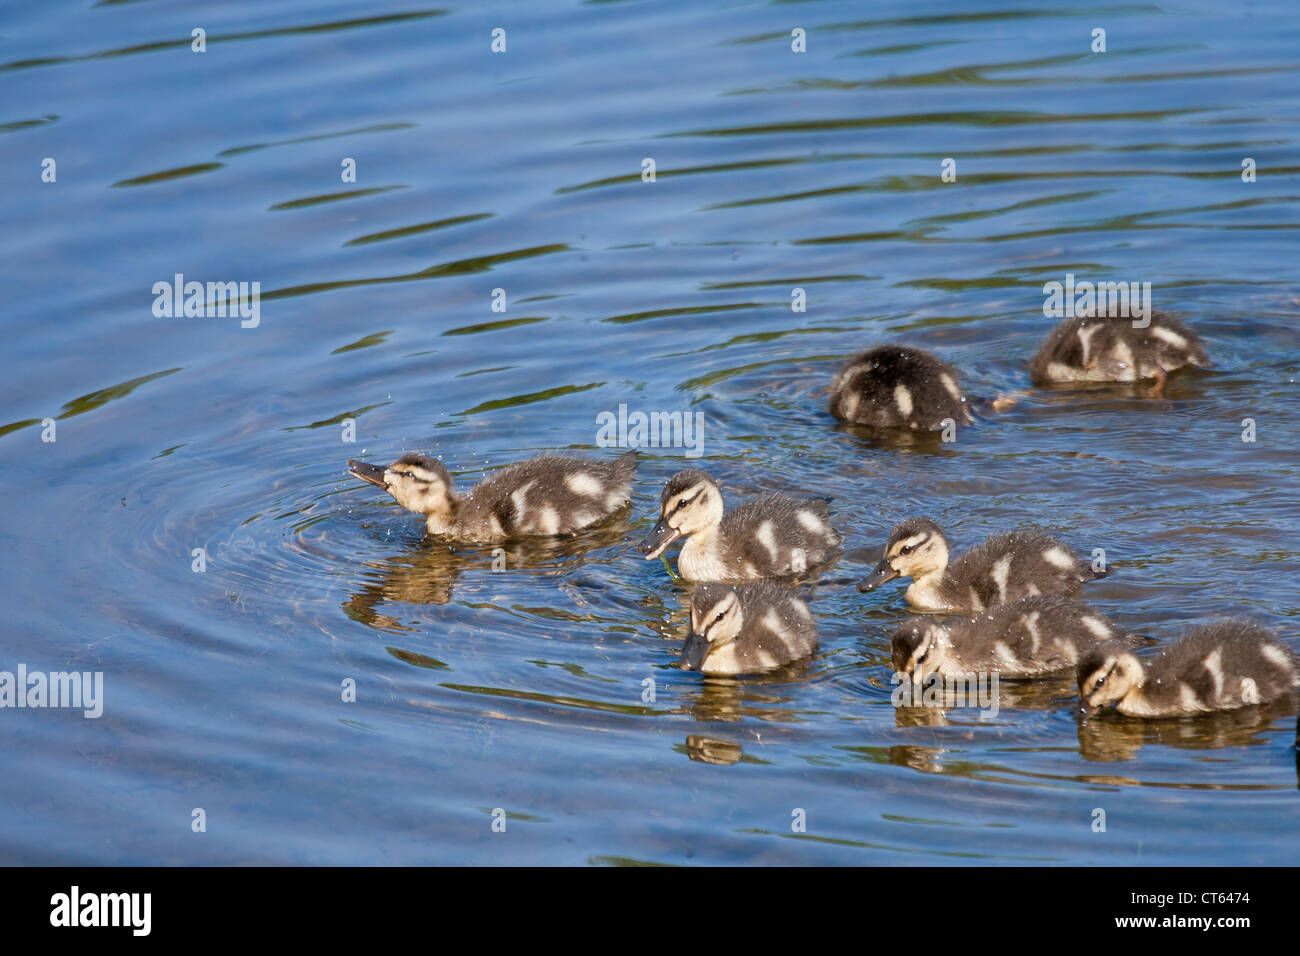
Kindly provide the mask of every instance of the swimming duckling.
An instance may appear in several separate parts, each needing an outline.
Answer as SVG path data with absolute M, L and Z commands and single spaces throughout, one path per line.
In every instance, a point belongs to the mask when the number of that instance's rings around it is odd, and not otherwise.
M 1035 386 L 1072 382 L 1130 382 L 1152 378 L 1156 381 L 1152 393 L 1158 397 L 1163 391 L 1168 373 L 1189 366 L 1207 366 L 1211 363 L 1201 339 L 1174 316 L 1158 310 L 1151 310 L 1147 327 L 1135 327 L 1133 317 L 1088 315 L 1066 319 L 1055 328 L 1030 364 L 1031 380 Z
M 892 659 L 896 672 L 908 674 L 919 684 L 936 671 L 949 678 L 976 673 L 998 672 L 1004 678 L 1029 678 L 1073 670 L 1084 652 L 1106 642 L 1121 641 L 1134 646 L 1142 639 L 1130 636 L 1084 602 L 1056 595 L 1038 595 L 996 607 L 978 617 L 947 626 L 920 617 L 904 621 L 892 638 Z
M 932 354 L 917 348 L 895 345 L 885 345 L 872 348 L 848 360 L 832 380 L 829 412 L 839 419 L 877 428 L 906 428 L 925 431 L 941 431 L 949 418 L 957 425 L 971 425 L 973 417 L 959 387 L 957 370 Z
M 679 575 L 693 581 L 742 580 L 798 575 L 831 559 L 842 538 L 829 524 L 828 507 L 824 501 L 802 501 L 778 495 L 764 495 L 725 513 L 722 492 L 707 473 L 697 470 L 685 470 L 674 475 L 667 483 L 661 497 L 660 519 L 638 548 L 650 560 L 659 556 L 668 545 L 681 536 L 690 535 L 678 558 Z
M 818 647 L 818 631 L 811 611 L 792 589 L 776 582 L 760 581 L 734 586 L 713 582 L 697 586 L 691 601 L 691 629 L 678 664 L 683 670 L 698 670 L 706 675 L 731 676 L 768 671 L 811 655 Z
M 349 459 L 350 474 L 386 490 L 403 508 L 425 515 L 428 533 L 468 542 L 497 542 L 521 537 L 569 535 L 602 521 L 629 503 L 637 452 L 631 451 L 612 461 L 599 462 L 563 456 L 546 455 L 509 466 L 488 476 L 464 496 L 457 495 L 450 474 L 439 460 L 417 454 L 407 454 L 386 468 Z
M 1040 594 L 1074 595 L 1079 592 L 1081 583 L 1106 575 L 1074 557 L 1059 540 L 1039 532 L 1017 532 L 994 536 L 949 563 L 949 545 L 937 523 L 925 518 L 907 518 L 893 529 L 883 557 L 873 572 L 857 586 L 860 591 L 867 591 L 900 576 L 914 578 L 905 593 L 906 601 L 924 610 L 977 613 L 993 606 Z
M 1244 620 L 1225 620 L 1197 627 L 1145 663 L 1123 648 L 1110 645 L 1094 649 L 1082 658 L 1077 669 L 1081 716 L 1086 717 L 1101 707 L 1113 702 L 1122 714 L 1144 717 L 1172 717 L 1238 708 L 1279 699 L 1300 684 L 1300 672 L 1295 654 L 1266 629 Z

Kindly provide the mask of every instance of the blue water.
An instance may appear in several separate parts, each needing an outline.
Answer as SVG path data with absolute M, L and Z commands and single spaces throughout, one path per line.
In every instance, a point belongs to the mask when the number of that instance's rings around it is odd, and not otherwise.
M 1002 689 L 999 714 L 893 708 L 887 639 L 905 610 L 899 587 L 861 596 L 852 586 L 902 516 L 930 514 L 961 547 L 1020 524 L 1050 528 L 1082 555 L 1103 546 L 1117 572 L 1086 595 L 1117 622 L 1160 639 L 1224 613 L 1260 621 L 1300 650 L 1297 210 L 1300 205 L 1300 24 L 1288 2 L 1113 5 L 1084 13 L 1069 3 L 557 3 L 425 7 L 397 2 L 85 3 L 4 4 L 0 17 L 0 265 L 6 374 L 0 380 L 0 475 L 9 498 L 0 533 L 0 669 L 102 671 L 104 711 L 0 709 L 0 861 L 12 863 L 985 863 L 1286 864 L 1300 856 L 1294 699 L 1268 711 L 1186 722 L 1074 721 L 1069 681 Z M 710 680 L 671 669 L 684 627 L 683 591 L 635 551 L 668 475 L 696 464 L 711 470 L 732 502 L 768 489 L 828 495 L 847 553 L 810 591 L 823 648 L 806 669 L 765 679 Z M 345 459 L 436 453 L 466 485 L 497 465 L 562 448 L 597 455 L 597 417 L 618 408 L 703 414 L 703 458 L 669 447 L 644 452 L 632 512 L 599 535 L 553 548 L 510 548 L 499 571 L 491 551 L 422 541 L 420 522 L 345 474 Z M 1031 391 L 1025 365 L 1048 330 L 1042 284 L 1077 276 L 1151 282 L 1156 306 L 1175 311 L 1206 337 L 1216 368 L 1174 378 L 1163 400 L 1131 388 Z M 975 399 L 1024 392 L 1011 412 L 985 415 L 952 444 L 863 438 L 828 419 L 823 391 L 839 360 L 880 341 L 909 341 L 953 361 Z M 260 319 L 155 317 L 153 284 L 185 279 L 261 283 Z

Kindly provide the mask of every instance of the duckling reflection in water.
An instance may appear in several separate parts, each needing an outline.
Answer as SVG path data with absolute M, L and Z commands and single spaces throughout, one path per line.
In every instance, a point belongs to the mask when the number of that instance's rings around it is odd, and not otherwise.
M 739 762 L 744 756 L 742 747 L 738 742 L 697 735 L 688 735 L 685 743 L 687 754 L 691 760 L 717 765 L 729 766 Z
M 573 568 L 585 564 L 590 553 L 623 543 L 632 525 L 625 515 L 583 532 L 580 537 L 557 537 L 524 539 L 492 545 L 460 545 L 437 537 L 411 541 L 409 546 L 398 553 L 390 553 L 394 541 L 386 539 L 383 557 L 366 561 L 353 578 L 356 588 L 343 606 L 347 614 L 354 619 L 386 629 L 409 630 L 398 618 L 382 612 L 384 606 L 448 604 L 461 577 L 469 574 L 471 582 L 481 582 L 487 574 L 506 569 L 550 569 L 565 565 Z
M 912 683 L 905 673 L 894 671 L 889 680 L 899 682 L 891 690 L 891 702 L 894 706 L 896 726 L 903 727 L 971 726 L 978 720 L 992 719 L 1005 710 L 1018 711 L 1055 712 L 1060 710 L 1064 701 L 1075 697 L 1074 673 L 1048 675 L 1032 679 L 1000 679 L 994 684 L 993 677 L 997 672 L 969 672 L 963 676 L 948 678 L 935 672 L 920 683 Z M 987 688 L 983 706 L 980 695 L 982 688 Z
M 914 579 L 903 595 L 910 604 L 924 610 L 977 613 L 995 605 L 1043 594 L 1071 595 L 1079 592 L 1082 583 L 1107 575 L 1074 557 L 1062 542 L 1040 532 L 1016 532 L 994 536 L 949 563 L 949 544 L 938 524 L 926 518 L 911 518 L 899 523 L 892 531 L 884 556 L 872 574 L 857 586 L 863 592 L 901 576 Z
M 723 494 L 707 473 L 692 469 L 675 474 L 667 483 L 661 496 L 660 519 L 639 547 L 648 560 L 656 558 L 677 538 L 690 535 L 678 558 L 678 571 L 683 578 L 694 581 L 749 580 L 800 575 L 832 560 L 842 539 L 830 524 L 827 504 L 823 501 L 802 501 L 779 495 L 765 495 L 724 513 Z
M 801 661 L 762 675 L 746 678 L 715 676 L 693 682 L 674 685 L 684 705 L 681 711 L 700 723 L 752 723 L 753 731 L 741 734 L 750 752 L 758 752 L 774 739 L 785 737 L 792 726 L 800 723 L 798 707 L 799 695 L 798 679 L 806 674 L 810 661 Z
M 933 709 L 976 709 L 981 718 L 995 718 L 1000 710 L 999 673 L 994 670 L 986 672 L 968 672 L 960 674 L 945 674 L 938 671 L 931 672 L 928 677 L 915 679 L 902 672 L 895 672 L 891 679 L 897 685 L 891 693 L 891 702 L 898 712 L 910 708 Z
M 1205 367 L 1210 364 L 1206 349 L 1198 336 L 1172 315 L 1158 310 L 1151 310 L 1148 325 L 1136 324 L 1133 317 L 1086 315 L 1067 319 L 1055 328 L 1030 364 L 1031 380 L 1035 386 L 1079 382 L 1133 382 L 1154 378 L 1153 396 L 1158 397 L 1162 394 L 1169 373 L 1191 366 Z
M 633 477 L 637 463 L 635 450 L 612 461 L 598 462 L 563 456 L 545 455 L 507 467 L 486 477 L 463 497 L 456 492 L 451 476 L 439 460 L 416 454 L 407 454 L 385 468 L 350 459 L 348 463 L 350 474 L 387 491 L 403 508 L 426 516 L 427 533 L 463 542 L 492 543 L 524 537 L 571 535 L 607 519 L 629 503 Z
M 1092 650 L 1080 661 L 1077 671 L 1081 716 L 1085 718 L 1110 703 L 1122 714 L 1141 717 L 1168 717 L 1200 714 L 1268 703 L 1291 693 L 1300 683 L 1300 673 L 1295 654 L 1266 629 L 1247 621 L 1227 620 L 1200 626 L 1166 647 L 1161 654 L 1145 663 L 1124 648 L 1108 645 Z
M 1189 750 L 1211 750 L 1232 747 L 1266 746 L 1271 743 L 1269 734 L 1278 722 L 1292 717 L 1295 713 L 1295 702 L 1284 697 L 1267 704 L 1201 714 L 1192 721 L 1183 716 L 1160 718 L 1129 718 L 1080 720 L 1077 725 L 1080 754 L 1085 759 L 1097 762 L 1115 762 L 1133 759 L 1144 746 L 1153 745 Z M 1207 782 L 1204 786 L 1212 789 L 1215 785 Z
M 769 671 L 809 656 L 818 646 L 817 627 L 810 610 L 791 588 L 777 583 L 765 581 L 731 586 L 717 583 L 704 584 L 696 589 L 691 600 L 691 629 L 678 664 L 683 670 L 697 670 L 706 675 L 735 676 Z

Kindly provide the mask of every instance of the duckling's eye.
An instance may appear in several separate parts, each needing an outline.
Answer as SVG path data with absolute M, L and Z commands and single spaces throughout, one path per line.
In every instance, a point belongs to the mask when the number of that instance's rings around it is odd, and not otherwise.
M 725 612 L 720 611 L 715 617 L 715 621 L 719 621 L 725 616 Z
M 678 501 L 678 502 L 674 510 L 680 510 L 685 507 L 688 503 L 688 499 L 682 499 Z
M 901 555 L 906 555 L 911 553 L 916 547 L 912 545 L 907 545 L 900 548 L 899 553 Z

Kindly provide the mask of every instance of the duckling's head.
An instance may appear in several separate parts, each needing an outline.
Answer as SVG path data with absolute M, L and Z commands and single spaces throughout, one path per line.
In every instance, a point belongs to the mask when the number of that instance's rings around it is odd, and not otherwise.
M 893 636 L 891 644 L 893 664 L 896 672 L 910 675 L 913 682 L 920 683 L 941 666 L 947 650 L 947 631 L 935 622 L 919 618 L 906 619 Z
M 1080 716 L 1086 718 L 1103 706 L 1120 700 L 1144 682 L 1145 673 L 1139 660 L 1121 646 L 1113 644 L 1092 649 L 1079 662 L 1077 668 L 1080 704 Z
M 456 500 L 450 475 L 439 460 L 417 454 L 407 454 L 385 468 L 353 460 L 348 461 L 350 474 L 384 489 L 404 508 L 435 520 L 438 524 L 449 523 L 454 516 Z
M 675 474 L 667 483 L 662 494 L 659 520 L 638 548 L 648 560 L 656 558 L 676 539 L 718 524 L 723 517 L 723 504 L 721 492 L 709 475 L 699 470 L 687 470 Z
M 949 558 L 948 544 L 940 528 L 934 521 L 924 518 L 909 518 L 898 524 L 892 532 L 881 561 L 870 575 L 858 584 L 858 589 L 865 592 L 898 577 L 909 577 L 918 580 L 935 573 L 942 573 L 947 566 Z
M 743 624 L 743 614 L 739 597 L 734 589 L 724 584 L 713 582 L 698 586 L 692 596 L 691 611 L 691 629 L 677 666 L 684 670 L 700 670 L 710 655 L 734 641 L 740 632 Z

